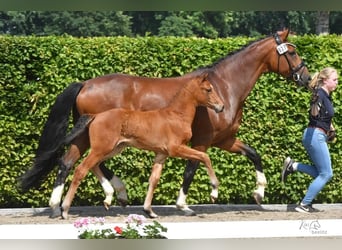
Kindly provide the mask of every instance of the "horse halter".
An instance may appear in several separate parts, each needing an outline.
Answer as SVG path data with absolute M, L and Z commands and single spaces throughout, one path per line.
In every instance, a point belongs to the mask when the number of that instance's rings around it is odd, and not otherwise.
M 277 44 L 278 61 L 278 71 L 279 73 L 280 57 L 283 55 L 285 58 L 289 66 L 291 73 L 289 77 L 287 77 L 288 79 L 292 77 L 292 78 L 295 82 L 299 82 L 302 74 L 298 72 L 305 66 L 305 64 L 302 60 L 300 64 L 293 68 L 289 60 L 288 55 L 288 49 L 287 45 L 289 45 L 295 48 L 297 47 L 294 44 L 290 43 L 285 43 L 281 40 L 280 36 L 276 33 L 274 35 L 274 38 Z

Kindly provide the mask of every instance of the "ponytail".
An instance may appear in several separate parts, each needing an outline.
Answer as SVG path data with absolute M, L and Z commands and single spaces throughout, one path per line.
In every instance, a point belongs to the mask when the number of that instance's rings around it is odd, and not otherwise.
M 312 77 L 312 79 L 310 83 L 309 84 L 309 88 L 314 91 L 321 87 L 323 84 L 323 80 L 327 79 L 333 72 L 336 72 L 336 69 L 331 67 L 325 67 L 327 68 L 323 68 L 320 72 L 316 72 Z

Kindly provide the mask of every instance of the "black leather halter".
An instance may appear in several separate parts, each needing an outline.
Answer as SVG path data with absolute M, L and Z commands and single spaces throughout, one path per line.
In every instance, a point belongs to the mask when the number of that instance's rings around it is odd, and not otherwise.
M 274 34 L 274 38 L 278 46 L 277 47 L 277 52 L 279 56 L 278 59 L 278 73 L 279 71 L 280 57 L 283 56 L 285 57 L 290 69 L 290 76 L 286 77 L 289 79 L 292 78 L 295 82 L 299 82 L 301 79 L 302 73 L 300 73 L 300 71 L 305 65 L 305 64 L 301 59 L 301 61 L 296 67 L 292 67 L 288 57 L 288 52 L 289 54 L 287 47 L 289 45 L 295 47 L 293 48 L 297 47 L 293 44 L 289 43 L 285 43 L 281 40 L 280 36 L 276 33 Z

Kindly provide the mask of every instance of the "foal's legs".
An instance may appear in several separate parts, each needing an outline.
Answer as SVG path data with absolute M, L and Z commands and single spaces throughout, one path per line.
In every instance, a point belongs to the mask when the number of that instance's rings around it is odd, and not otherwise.
M 77 189 L 81 182 L 88 173 L 90 169 L 94 168 L 97 164 L 98 165 L 102 158 L 101 156 L 97 155 L 94 153 L 90 152 L 90 153 L 81 163 L 81 164 L 76 167 L 74 175 L 71 183 L 67 193 L 65 197 L 61 207 L 62 212 L 62 216 L 63 220 L 68 218 L 68 214 L 72 201 L 74 198 Z
M 63 157 L 60 162 L 59 170 L 57 174 L 57 179 L 56 179 L 49 203 L 52 210 L 51 216 L 52 218 L 60 216 L 60 211 L 59 207 L 61 201 L 66 179 L 71 169 L 89 147 L 89 139 L 87 134 L 83 133 L 73 141 L 73 143 L 69 149 Z M 128 202 L 127 193 L 124 185 L 120 179 L 116 176 L 108 169 L 104 165 L 104 163 L 100 163 L 100 168 L 106 178 L 114 188 L 117 193 L 117 199 L 118 203 L 122 206 L 126 206 Z M 104 203 L 106 210 L 111 203 L 113 193 L 112 188 L 108 187 L 108 182 L 103 178 L 103 174 L 101 179 L 100 177 L 99 180 L 104 190 L 106 197 Z M 97 177 L 96 173 L 94 173 Z
M 218 195 L 218 188 L 219 182 L 212 167 L 211 162 L 209 156 L 205 153 L 201 151 L 194 149 L 184 145 L 183 145 L 174 150 L 172 156 L 170 153 L 170 156 L 175 157 L 173 156 L 180 157 L 186 159 L 188 159 L 192 160 L 188 162 L 196 162 L 197 159 L 197 163 L 196 168 L 197 169 L 199 163 L 198 161 L 202 162 L 206 166 L 207 170 L 210 180 L 212 188 L 211 197 L 212 202 L 213 202 L 217 199 Z M 189 212 L 189 215 L 194 214 L 189 211 L 193 211 L 187 207 L 185 202 L 186 198 L 186 194 L 184 194 L 183 189 L 184 188 L 181 188 L 179 198 L 178 196 L 177 203 L 176 202 L 177 207 L 187 212 Z M 193 176 L 184 174 L 184 178 L 188 177 L 192 179 L 194 177 L 195 171 L 194 172 L 193 170 L 192 175 Z M 186 190 L 188 190 L 189 186 L 186 186 Z M 188 164 L 187 167 L 189 166 Z
M 160 179 L 161 173 L 162 173 L 162 169 L 166 159 L 167 159 L 167 155 L 159 154 L 158 153 L 155 157 L 154 162 L 152 167 L 152 171 L 149 180 L 149 185 L 147 194 L 145 198 L 144 205 L 144 212 L 151 218 L 156 218 L 159 216 L 158 215 L 154 213 L 151 206 L 154 192 Z
M 52 211 L 51 217 L 56 217 L 60 215 L 60 211 L 59 207 L 61 200 L 66 179 L 71 169 L 76 162 L 83 154 L 89 146 L 89 142 L 88 135 L 84 133 L 75 139 L 69 150 L 63 157 L 60 161 L 57 176 L 52 193 L 50 198 L 49 205 L 51 207 Z
M 254 198 L 259 205 L 264 197 L 264 191 L 267 184 L 266 178 L 263 172 L 260 155 L 252 148 L 243 143 L 235 137 L 217 144 L 213 145 L 229 152 L 241 154 L 246 156 L 254 163 L 256 171 L 257 181 L 257 189 L 253 193 Z M 179 192 L 176 204 L 177 208 L 185 212 L 185 215 L 193 215 L 196 213 L 187 206 L 186 201 L 187 196 L 190 185 L 193 180 L 194 176 L 199 165 L 198 161 L 188 160 L 184 173 L 182 186 Z

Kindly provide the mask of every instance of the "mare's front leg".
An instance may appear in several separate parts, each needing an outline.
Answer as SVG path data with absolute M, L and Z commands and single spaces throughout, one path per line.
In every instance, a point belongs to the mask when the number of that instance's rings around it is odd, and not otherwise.
M 84 133 L 75 139 L 69 149 L 59 161 L 59 167 L 56 180 L 55 181 L 53 190 L 49 201 L 49 205 L 52 210 L 50 217 L 53 218 L 60 216 L 60 208 L 59 208 L 61 201 L 65 184 L 66 179 L 71 169 L 74 165 L 80 158 L 89 146 L 89 139 L 87 134 Z
M 236 138 L 232 138 L 220 144 L 216 145 L 214 146 L 216 146 L 227 151 L 244 155 L 250 159 L 254 164 L 256 172 L 256 176 L 257 180 L 256 182 L 257 186 L 256 190 L 254 190 L 253 195 L 255 200 L 257 204 L 261 204 L 262 201 L 264 197 L 264 193 L 267 182 L 262 166 L 261 159 L 260 155 L 256 152 L 256 150 L 249 146 L 245 144 Z
M 186 216 L 193 216 L 197 214 L 193 211 L 193 210 L 189 208 L 186 202 L 186 200 L 188 193 L 190 185 L 192 182 L 196 172 L 199 166 L 200 161 L 188 160 L 187 163 L 183 176 L 183 181 L 176 203 L 176 207 L 185 213 Z
M 158 216 L 157 214 L 153 212 L 151 204 L 152 204 L 153 195 L 161 176 L 163 166 L 167 158 L 167 155 L 159 154 L 158 153 L 155 157 L 154 162 L 152 167 L 152 171 L 149 180 L 149 184 L 147 194 L 145 198 L 144 205 L 144 212 L 151 218 L 157 218 Z
M 172 153 L 170 153 L 170 156 L 175 157 L 180 157 L 184 159 L 186 159 L 197 160 L 201 162 L 206 166 L 212 188 L 212 191 L 210 195 L 212 202 L 213 202 L 217 199 L 218 195 L 218 190 L 219 182 L 216 176 L 209 157 L 207 154 L 201 151 L 196 150 L 185 145 L 181 145 L 172 149 Z

